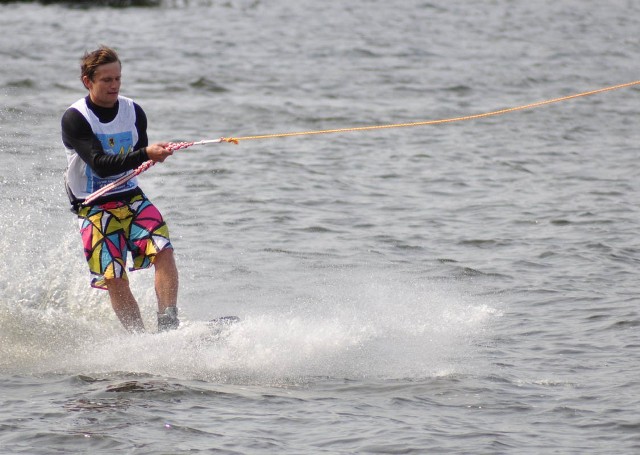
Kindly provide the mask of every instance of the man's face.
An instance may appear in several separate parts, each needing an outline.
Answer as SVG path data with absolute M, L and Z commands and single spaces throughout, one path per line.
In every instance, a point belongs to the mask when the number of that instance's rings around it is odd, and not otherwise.
M 85 76 L 83 81 L 88 89 L 92 102 L 101 107 L 113 107 L 117 100 L 121 83 L 121 65 L 119 61 L 99 66 L 95 72 L 92 80 Z

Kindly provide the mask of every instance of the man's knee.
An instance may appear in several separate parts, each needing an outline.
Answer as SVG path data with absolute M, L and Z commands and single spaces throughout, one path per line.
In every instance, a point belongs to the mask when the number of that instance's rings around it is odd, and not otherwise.
M 166 267 L 175 268 L 175 262 L 173 253 L 173 249 L 168 248 L 157 253 L 154 259 L 154 267 L 164 268 Z
M 129 289 L 129 280 L 122 278 L 113 278 L 105 280 L 105 285 L 110 293 L 113 292 L 120 292 Z

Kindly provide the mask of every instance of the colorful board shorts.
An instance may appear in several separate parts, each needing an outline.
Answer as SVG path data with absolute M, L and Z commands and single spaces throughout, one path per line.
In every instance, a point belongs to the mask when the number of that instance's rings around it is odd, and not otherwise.
M 116 278 L 127 279 L 126 267 L 127 255 L 131 253 L 133 261 L 130 271 L 146 268 L 153 264 L 156 254 L 165 249 L 173 248 L 170 241 L 168 228 L 157 208 L 141 193 L 123 201 L 110 202 L 99 205 L 82 207 L 78 213 L 80 230 L 86 259 L 93 277 L 91 285 L 96 288 L 106 289 L 106 280 Z

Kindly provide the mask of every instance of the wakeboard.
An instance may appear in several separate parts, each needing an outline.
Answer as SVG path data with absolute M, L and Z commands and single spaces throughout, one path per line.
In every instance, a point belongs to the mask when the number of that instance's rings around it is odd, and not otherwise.
M 207 322 L 207 326 L 211 329 L 210 336 L 212 338 L 221 337 L 231 326 L 240 322 L 240 318 L 236 316 L 223 316 L 211 320 Z

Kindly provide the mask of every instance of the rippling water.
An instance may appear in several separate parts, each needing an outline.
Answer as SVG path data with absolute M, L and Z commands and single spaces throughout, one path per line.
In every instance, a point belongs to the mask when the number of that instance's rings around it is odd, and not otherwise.
M 123 94 L 135 98 L 148 112 L 151 140 L 193 140 L 422 121 L 481 113 L 637 80 L 639 5 L 632 1 L 442 2 L 230 1 L 167 1 L 157 8 L 77 8 L 29 3 L 0 5 L 0 151 L 2 155 L 0 236 L 0 452 L 5 453 L 480 453 L 637 453 L 640 447 L 639 241 L 638 88 L 629 88 L 507 115 L 445 125 L 247 141 L 189 148 L 141 176 L 141 184 L 169 221 L 181 273 L 183 329 L 171 334 L 124 335 L 103 293 L 90 289 L 73 215 L 68 211 L 61 178 L 66 163 L 58 131 L 63 109 L 85 93 L 78 79 L 79 56 L 103 42 L 117 48 L 123 60 Z M 133 274 L 132 283 L 148 324 L 155 319 L 151 272 Z M 225 314 L 238 314 L 242 321 L 214 338 L 204 321 Z

